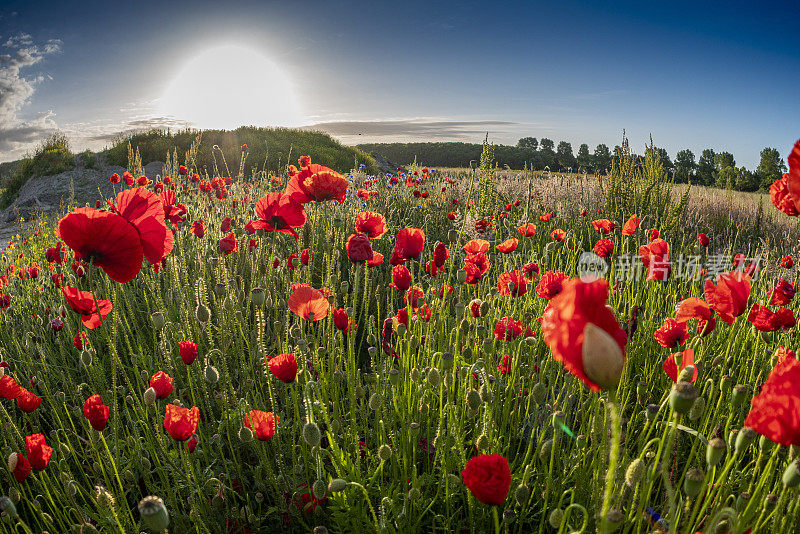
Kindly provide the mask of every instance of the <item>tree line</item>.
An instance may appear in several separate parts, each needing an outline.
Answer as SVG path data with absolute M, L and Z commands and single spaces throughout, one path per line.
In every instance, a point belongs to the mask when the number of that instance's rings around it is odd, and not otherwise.
M 665 172 L 674 177 L 675 183 L 687 183 L 746 191 L 768 190 L 772 182 L 787 171 L 778 149 L 766 147 L 761 151 L 760 163 L 753 172 L 742 166 L 737 166 L 734 156 L 729 152 L 704 149 L 698 159 L 690 149 L 678 151 L 673 160 L 664 148 L 655 148 Z M 606 144 L 598 144 L 592 151 L 586 143 L 581 144 L 575 154 L 571 143 L 562 140 L 556 145 L 553 140 L 547 138 L 523 137 L 517 142 L 516 146 L 495 145 L 495 159 L 499 165 L 515 169 L 521 169 L 526 166 L 535 170 L 547 169 L 560 172 L 585 172 L 593 174 L 604 174 L 609 171 L 620 147 L 609 148 Z M 483 145 L 458 142 L 435 142 L 431 143 L 389 143 L 363 144 L 358 147 L 367 152 L 376 152 L 391 161 L 401 164 L 411 163 L 414 159 L 426 165 L 436 167 L 467 167 L 479 161 Z

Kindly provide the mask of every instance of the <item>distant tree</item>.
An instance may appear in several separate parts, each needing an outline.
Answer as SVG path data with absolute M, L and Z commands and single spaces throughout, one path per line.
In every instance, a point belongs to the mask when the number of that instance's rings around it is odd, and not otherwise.
M 674 166 L 672 162 L 666 149 L 662 148 L 656 148 L 655 150 L 659 157 L 659 160 L 665 173 L 674 173 Z
M 577 165 L 582 168 L 587 172 L 593 171 L 593 159 L 589 151 L 589 147 L 585 142 L 579 146 L 577 157 Z
M 595 149 L 593 159 L 595 174 L 604 174 L 611 166 L 611 155 L 608 147 L 604 144 L 599 144 Z
M 787 170 L 785 165 L 777 149 L 767 147 L 762 150 L 760 154 L 761 157 L 760 162 L 756 170 L 759 182 L 759 187 L 764 190 L 768 190 L 771 185 L 775 180 L 780 178 Z
M 694 177 L 697 166 L 695 160 L 695 156 L 690 149 L 680 150 L 676 155 L 675 164 L 675 177 L 677 182 L 682 183 L 690 182 Z
M 715 153 L 713 149 L 704 149 L 698 161 L 697 174 L 699 184 L 708 186 L 715 184 L 715 178 L 714 174 L 715 170 Z
M 714 183 L 717 187 L 726 188 L 736 188 L 736 184 L 739 178 L 739 175 L 735 160 L 732 154 L 728 152 L 721 152 L 714 155 Z
M 526 137 L 518 140 L 517 147 L 520 148 L 529 148 L 537 151 L 539 143 L 535 137 Z
M 562 140 L 558 145 L 556 153 L 556 159 L 558 164 L 562 170 L 566 170 L 568 168 L 576 169 L 577 165 L 576 159 L 573 153 L 572 147 L 570 143 Z
M 753 192 L 758 190 L 760 185 L 760 180 L 759 175 L 755 172 L 750 171 L 744 167 L 737 168 L 737 170 L 735 185 L 735 189 L 740 191 Z
M 554 149 L 555 145 L 553 141 L 547 138 L 542 138 L 539 144 L 541 151 L 546 152 L 554 152 Z

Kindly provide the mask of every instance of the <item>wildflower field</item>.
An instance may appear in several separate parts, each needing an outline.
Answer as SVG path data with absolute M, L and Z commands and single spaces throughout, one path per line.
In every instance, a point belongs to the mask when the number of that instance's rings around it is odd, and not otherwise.
M 502 179 L 487 145 L 476 169 L 455 172 L 417 167 L 381 176 L 313 164 L 313 152 L 279 172 L 245 172 L 248 146 L 242 146 L 238 175 L 205 176 L 191 153 L 151 181 L 131 162 L 127 174 L 109 176 L 118 193 L 91 206 L 71 207 L 52 225 L 35 226 L 8 246 L 0 266 L 0 444 L 8 465 L 0 474 L 2 532 L 505 532 L 512 533 L 633 532 L 800 533 L 800 370 L 794 309 L 796 224 L 774 233 L 772 223 L 800 214 L 800 141 L 789 158 L 789 172 L 772 186 L 769 205 L 737 227 L 730 218 L 690 208 L 691 190 L 675 191 L 651 150 L 640 166 L 622 154 L 592 195 L 546 196 L 543 186 L 565 189 L 564 178 L 521 173 Z

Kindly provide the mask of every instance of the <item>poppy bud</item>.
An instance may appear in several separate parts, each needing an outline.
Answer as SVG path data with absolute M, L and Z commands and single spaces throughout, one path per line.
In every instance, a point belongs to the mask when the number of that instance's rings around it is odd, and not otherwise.
M 481 401 L 479 393 L 474 389 L 470 389 L 466 396 L 466 400 L 468 407 L 472 410 L 478 410 L 481 405 L 482 401 Z
M 533 388 L 532 393 L 534 400 L 538 405 L 542 405 L 545 402 L 547 394 L 547 389 L 545 385 L 541 382 L 537 382 Z
M 205 367 L 204 371 L 204 375 L 206 382 L 212 385 L 216 384 L 219 378 L 219 374 L 218 370 L 214 367 L 209 365 Z
M 82 349 L 80 357 L 81 364 L 85 367 L 90 367 L 92 363 L 92 352 L 86 349 Z
M 396 333 L 398 337 L 403 337 L 407 331 L 407 327 L 403 324 L 402 323 L 397 325 L 396 329 Z
M 159 532 L 166 530 L 169 524 L 169 515 L 162 499 L 156 496 L 147 496 L 139 502 L 138 507 L 142 520 L 147 527 L 154 531 Z
M 670 406 L 675 413 L 684 414 L 690 411 L 697 397 L 697 391 L 694 385 L 689 382 L 678 382 L 672 390 L 670 394 L 669 401 Z
M 266 294 L 263 288 L 253 288 L 251 291 L 251 302 L 257 307 L 263 307 L 266 301 Z
M 751 428 L 747 427 L 743 427 L 739 432 L 736 439 L 735 447 L 735 451 L 737 455 L 743 453 L 755 440 L 758 434 Z
M 313 534 L 328 534 L 328 530 L 325 526 L 321 525 L 319 525 L 313 528 Z
M 660 406 L 656 404 L 649 404 L 646 408 L 646 418 L 651 422 L 655 420 L 657 416 L 660 409 Z
M 468 274 L 466 270 L 462 269 L 461 269 L 456 272 L 456 278 L 459 283 L 463 283 L 466 281 L 467 277 Z
M 399 381 L 399 371 L 396 369 L 390 369 L 388 373 L 390 383 L 394 386 L 398 385 Z
M 253 437 L 253 433 L 251 429 L 247 427 L 241 427 L 238 433 L 239 440 L 244 443 L 252 441 Z
M 476 447 L 480 450 L 484 450 L 488 449 L 490 444 L 488 436 L 485 434 L 481 434 L 478 438 L 476 442 Z
M 382 461 L 386 462 L 391 458 L 392 454 L 392 448 L 388 445 L 385 444 L 378 448 L 378 456 Z
M 635 458 L 629 465 L 625 474 L 625 481 L 628 487 L 633 488 L 637 486 L 643 479 L 646 473 L 646 467 L 643 460 L 640 458 Z
M 750 499 L 752 498 L 752 494 L 748 492 L 742 492 L 737 498 L 735 506 L 737 512 L 741 513 L 746 508 L 749 503 Z
M 208 322 L 210 319 L 210 311 L 207 306 L 201 303 L 197 305 L 195 312 L 196 317 L 199 322 L 204 323 Z
M 348 486 L 348 482 L 340 478 L 332 479 L 329 484 L 327 489 L 329 493 L 337 493 L 342 491 Z
M 462 350 L 461 355 L 462 359 L 468 361 L 472 359 L 473 355 L 472 349 L 469 347 L 464 347 Z
M 3 495 L 0 499 L 0 513 L 5 516 L 9 517 L 13 519 L 17 518 L 18 516 L 16 508 L 14 504 L 9 497 Z
M 9 471 L 13 472 L 16 468 L 18 463 L 18 457 L 17 453 L 11 453 L 8 457 L 7 463 Z
M 418 382 L 421 378 L 420 372 L 417 368 L 413 368 L 411 372 L 411 378 L 413 382 Z
M 448 242 L 453 243 L 457 241 L 458 237 L 458 233 L 455 229 L 450 229 L 447 234 Z
M 370 396 L 368 404 L 370 409 L 376 412 L 380 407 L 382 400 L 380 393 L 374 393 Z
M 688 470 L 684 479 L 684 487 L 683 485 L 684 492 L 688 497 L 693 498 L 697 497 L 701 490 L 705 479 L 705 475 L 703 471 L 696 468 Z
M 696 369 L 695 365 L 688 365 L 684 368 L 683 368 L 678 376 L 678 382 L 690 382 L 694 376 Z
M 530 487 L 524 484 L 520 484 L 516 489 L 514 494 L 516 502 L 522 507 L 528 500 L 530 496 Z
M 732 397 L 732 401 L 731 403 L 734 410 L 738 408 L 744 403 L 749 388 L 745 385 L 736 385 L 733 389 Z
M 441 383 L 441 376 L 439 372 L 436 368 L 432 368 L 428 373 L 427 378 L 428 384 L 434 389 L 438 388 Z
M 156 397 L 156 392 L 153 387 L 149 387 L 144 393 L 144 401 L 146 405 L 151 406 L 155 405 Z
M 539 453 L 540 458 L 544 460 L 549 459 L 552 450 L 553 444 L 553 439 L 548 439 L 542 443 Z
M 325 497 L 327 489 L 327 485 L 323 481 L 318 479 L 313 483 L 312 487 L 312 491 L 314 495 L 317 499 L 321 501 Z
M 625 518 L 624 514 L 620 511 L 615 509 L 610 509 L 606 515 L 602 522 L 604 527 L 603 531 L 608 533 L 614 532 L 619 529 L 623 522 Z
M 591 323 L 587 323 L 583 332 L 584 336 L 582 352 L 582 359 L 586 375 L 592 381 L 604 389 L 616 388 L 619 383 L 624 367 L 624 357 L 621 349 L 617 342 L 604 330 Z
M 224 284 L 220 283 L 216 283 L 213 290 L 214 293 L 217 298 L 222 298 L 226 293 L 226 287 Z
M 479 394 L 482 401 L 487 403 L 492 401 L 492 395 L 490 390 L 488 389 L 487 384 L 483 384 L 479 389 Z
M 154 328 L 158 331 L 160 331 L 165 327 L 166 321 L 162 313 L 160 312 L 154 312 L 151 316 Z
M 316 423 L 310 422 L 304 425 L 303 430 L 303 437 L 306 442 L 309 446 L 315 446 L 320 444 L 321 438 L 321 433 L 319 428 Z
M 492 354 L 493 350 L 493 340 L 489 338 L 483 340 L 481 347 L 482 352 L 486 355 Z
M 564 514 L 563 510 L 557 508 L 552 510 L 548 517 L 548 521 L 552 528 L 556 529 L 560 529 Z
M 695 402 L 690 411 L 688 416 L 690 420 L 695 421 L 699 419 L 703 414 L 706 404 L 706 400 L 702 397 L 698 397 Z
M 442 368 L 446 370 L 451 370 L 453 367 L 454 359 L 454 355 L 450 352 L 444 352 L 442 355 Z
M 720 438 L 714 438 L 709 440 L 706 451 L 706 460 L 709 467 L 717 466 L 722 459 L 726 449 L 726 443 Z
M 789 487 L 795 487 L 800 485 L 800 460 L 796 460 L 791 462 L 784 472 L 782 479 L 784 486 Z
M 776 443 L 772 441 L 768 438 L 762 435 L 759 440 L 759 446 L 760 450 L 764 453 L 768 453 L 775 447 Z
M 109 509 L 113 507 L 115 502 L 112 494 L 109 493 L 105 487 L 99 486 L 95 486 L 95 501 L 99 509 Z

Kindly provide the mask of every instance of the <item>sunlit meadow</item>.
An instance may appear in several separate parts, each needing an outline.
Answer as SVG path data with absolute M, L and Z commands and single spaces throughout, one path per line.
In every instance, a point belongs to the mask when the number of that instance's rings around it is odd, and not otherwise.
M 800 193 L 800 144 L 789 158 L 789 173 L 772 187 L 771 204 L 749 205 L 671 185 L 652 150 L 636 165 L 624 144 L 610 174 L 599 178 L 497 170 L 489 144 L 474 169 L 439 170 L 416 166 L 383 175 L 316 165 L 314 152 L 284 160 L 276 176 L 248 158 L 248 146 L 216 176 L 197 166 L 195 151 L 167 165 L 155 181 L 141 176 L 141 163 L 131 157 L 127 173 L 108 177 L 118 193 L 91 206 L 69 206 L 55 221 L 31 226 L 4 251 L 0 294 L 0 413 L 3 419 L 2 530 L 10 532 L 496 532 L 519 533 L 626 532 L 800 532 L 800 364 L 796 359 L 794 254 Z

